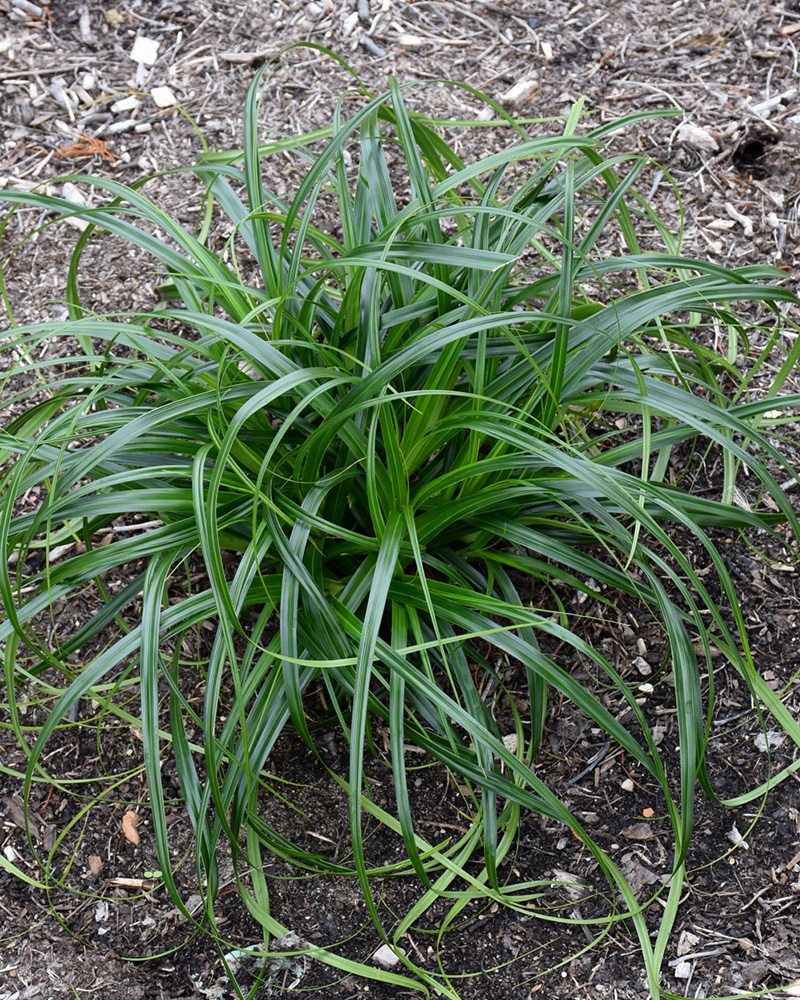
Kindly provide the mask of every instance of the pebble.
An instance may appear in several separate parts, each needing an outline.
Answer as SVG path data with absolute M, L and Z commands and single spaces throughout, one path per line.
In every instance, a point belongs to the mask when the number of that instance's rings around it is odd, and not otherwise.
M 400 958 L 397 952 L 404 956 L 405 952 L 401 949 L 393 949 L 386 944 L 382 944 L 375 952 L 372 957 L 373 961 L 387 968 L 392 968 L 400 962 Z

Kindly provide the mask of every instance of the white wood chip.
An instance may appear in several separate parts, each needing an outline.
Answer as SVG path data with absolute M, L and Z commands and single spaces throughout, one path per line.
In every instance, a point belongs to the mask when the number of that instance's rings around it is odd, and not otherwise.
M 737 211 L 730 203 L 726 202 L 724 206 L 726 211 L 730 217 L 743 226 L 745 237 L 752 238 L 754 234 L 754 229 L 752 220 L 747 216 Z
M 139 99 L 132 95 L 116 101 L 111 107 L 111 111 L 116 114 L 128 111 L 135 110 L 139 105 Z
M 140 35 L 135 40 L 130 55 L 131 60 L 140 64 L 150 66 L 154 64 L 158 57 L 159 41 Z
M 117 134 L 133 130 L 136 126 L 137 122 L 133 119 L 124 119 L 126 120 L 111 123 L 108 127 L 107 131 L 112 134 Z
M 61 194 L 64 199 L 80 207 L 86 207 L 88 203 L 86 198 L 79 188 L 70 182 L 65 182 L 61 189 Z M 74 548 L 75 542 L 51 548 L 49 555 L 49 560 L 56 561 Z M 73 217 L 67 217 L 62 220 L 72 228 L 82 233 L 90 224 L 85 220 Z
M 44 17 L 44 11 L 39 5 L 29 2 L 29 0 L 11 0 L 12 6 L 35 17 L 40 18 Z
M 85 6 L 80 9 L 79 26 L 80 35 L 83 42 L 93 42 L 93 34 L 91 28 L 91 20 L 88 8 Z
M 397 39 L 400 45 L 410 48 L 421 47 L 431 43 L 427 40 L 418 36 L 407 33 L 400 33 Z
M 21 857 L 11 844 L 7 844 L 3 849 L 3 852 L 8 861 L 13 864 L 21 860 Z
M 698 150 L 709 152 L 719 152 L 719 147 L 718 142 L 712 134 L 706 129 L 684 121 L 679 127 L 677 131 L 677 139 Z
M 743 838 L 738 830 L 735 821 L 731 828 L 731 830 L 726 833 L 727 839 L 735 846 L 743 848 L 745 850 L 749 850 L 749 845 Z
M 343 37 L 348 37 L 353 32 L 357 25 L 359 20 L 358 10 L 354 10 L 345 18 L 342 30 Z
M 531 78 L 525 78 L 519 81 L 506 92 L 499 97 L 502 104 L 515 104 L 525 100 L 533 94 L 537 88 L 537 84 L 535 80 Z
M 797 93 L 796 87 L 751 106 L 750 109 L 753 113 L 764 117 L 768 117 L 770 113 L 781 105 L 790 102 L 794 98 Z
M 174 94 L 170 88 L 166 86 L 152 88 L 151 95 L 154 101 L 159 108 L 163 108 L 176 105 L 177 101 Z
M 62 197 L 66 200 L 81 207 L 86 207 L 87 203 L 86 197 L 76 185 L 70 182 L 65 182 L 62 187 Z M 51 549 L 51 556 L 55 549 Z M 70 543 L 71 548 L 75 543 Z

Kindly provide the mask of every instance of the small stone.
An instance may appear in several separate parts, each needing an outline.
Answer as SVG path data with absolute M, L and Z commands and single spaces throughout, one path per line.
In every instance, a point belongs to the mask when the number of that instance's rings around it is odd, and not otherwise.
M 633 792 L 635 787 L 634 783 L 630 778 L 626 778 L 620 785 L 621 789 L 628 792 Z
M 373 961 L 387 968 L 392 968 L 400 962 L 400 955 L 405 955 L 404 950 L 397 948 L 396 950 L 385 944 L 380 946 L 372 956 Z
M 683 961 L 677 964 L 674 970 L 675 977 L 681 979 L 687 979 L 690 977 L 692 969 L 691 963 Z
M 785 734 L 777 730 L 771 730 L 766 733 L 758 733 L 753 740 L 755 746 L 762 752 L 779 748 L 785 740 Z
M 102 873 L 103 867 L 103 862 L 101 858 L 96 855 L 89 856 L 88 862 L 90 871 L 93 876 L 98 876 Z

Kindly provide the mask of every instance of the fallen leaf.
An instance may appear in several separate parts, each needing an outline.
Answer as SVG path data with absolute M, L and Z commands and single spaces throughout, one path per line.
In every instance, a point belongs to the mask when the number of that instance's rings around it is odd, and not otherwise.
M 21 799 L 16 795 L 3 797 L 2 801 L 7 811 L 7 815 L 15 825 L 24 830 L 27 829 L 23 804 Z
M 140 837 L 137 830 L 140 819 L 139 815 L 134 810 L 129 810 L 124 815 L 122 819 L 122 830 L 123 834 L 127 840 L 135 845 L 140 845 Z
M 646 840 L 653 839 L 654 835 L 649 824 L 641 822 L 633 824 L 621 831 L 622 835 L 629 839 L 636 840 Z

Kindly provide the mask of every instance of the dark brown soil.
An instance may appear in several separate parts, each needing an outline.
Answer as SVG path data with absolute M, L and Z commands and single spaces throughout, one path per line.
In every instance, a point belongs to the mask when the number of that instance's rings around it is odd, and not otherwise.
M 134 111 L 110 109 L 120 98 L 167 84 L 212 148 L 232 148 L 239 142 L 244 95 L 254 68 L 289 43 L 310 39 L 341 53 L 374 93 L 384 90 L 388 76 L 427 82 L 409 97 L 415 109 L 460 120 L 480 110 L 471 93 L 439 83 L 450 79 L 500 97 L 530 78 L 530 95 L 508 110 L 527 118 L 561 115 L 580 96 L 602 121 L 645 107 L 681 107 L 689 123 L 714 137 L 714 151 L 672 118 L 635 126 L 613 140 L 615 150 L 649 154 L 662 165 L 647 172 L 644 192 L 674 230 L 682 224 L 671 180 L 682 191 L 683 252 L 729 264 L 769 262 L 793 272 L 798 253 L 800 87 L 797 46 L 800 6 L 795 0 L 615 0 L 516 0 L 494 3 L 297 0 L 121 0 L 117 4 L 51 0 L 40 19 L 0 0 L 0 185 L 14 189 L 46 181 L 61 191 L 60 176 L 73 169 L 131 180 L 190 164 L 203 148 L 191 120 L 172 108 L 158 109 L 146 95 Z M 4 855 L 36 881 L 46 869 L 53 887 L 47 894 L 0 871 L 0 1000 L 94 995 L 111 999 L 231 997 L 217 945 L 179 912 L 149 873 L 157 868 L 136 728 L 120 718 L 95 718 L 84 704 L 79 725 L 60 730 L 49 749 L 48 768 L 72 789 L 33 785 L 29 842 L 21 809 L 23 753 L 0 708 L 0 812 Z M 764 800 L 731 809 L 701 798 L 682 907 L 666 957 L 662 987 L 680 996 L 713 997 L 782 987 L 800 977 L 800 790 L 796 771 Z M 529 815 L 501 873 L 519 881 L 573 877 L 590 887 L 578 901 L 551 887 L 553 912 L 567 921 L 547 923 L 495 905 L 466 908 L 439 937 L 446 906 L 437 903 L 402 941 L 410 959 L 467 1000 L 540 997 L 641 998 L 648 996 L 638 944 L 630 926 L 620 922 L 590 951 L 594 931 L 575 922 L 609 912 L 608 890 L 589 851 L 555 824 Z M 561 794 L 647 899 L 669 874 L 672 848 L 662 799 L 614 748 L 584 777 L 571 783 L 604 745 L 574 709 L 554 702 L 536 772 Z M 346 776 L 347 754 L 318 706 L 319 759 L 288 732 L 270 761 L 269 781 L 291 804 L 269 795 L 264 819 L 337 865 L 349 866 L 347 803 L 325 768 Z M 769 548 L 764 557 L 736 537 L 726 550 L 759 667 L 790 709 L 798 713 L 800 578 L 788 553 Z M 301 939 L 367 964 L 380 942 L 354 877 L 313 875 L 275 858 L 266 865 L 273 913 Z M 798 758 L 788 739 L 764 753 L 761 728 L 741 680 L 719 660 L 711 663 L 717 694 L 708 752 L 710 777 L 721 799 L 738 797 Z M 33 223 L 24 211 L 11 221 L 0 248 L 9 298 L 16 323 L 63 317 L 66 269 L 78 233 L 61 223 L 6 258 Z M 276 66 L 265 98 L 265 126 L 292 134 L 329 124 L 332 102 L 351 82 L 343 68 L 314 50 L 296 49 Z M 87 306 L 103 310 L 152 307 L 157 297 L 154 268 L 112 239 L 89 251 L 81 278 Z M 405 988 L 357 979 L 307 959 L 275 958 L 257 997 L 281 994 L 390 1000 L 419 995 Z M 662 635 L 642 610 L 631 605 L 588 637 L 627 673 L 642 655 L 657 679 L 663 667 Z M 412 788 L 416 806 L 435 844 L 465 829 L 466 798 L 443 771 L 421 766 Z M 189 825 L 168 760 L 163 768 L 179 881 L 190 910 L 200 902 Z M 242 908 L 229 858 L 217 914 L 219 930 L 233 949 L 259 944 L 260 929 Z M 148 194 L 185 223 L 197 218 L 198 193 L 187 174 L 172 174 L 148 186 Z M 422 893 L 414 879 L 375 878 L 372 890 L 387 931 Z M 645 708 L 670 764 L 678 754 L 669 684 L 661 684 Z M 379 741 L 366 775 L 375 802 L 392 810 L 391 764 Z M 403 855 L 399 836 L 369 820 L 368 863 L 393 864 Z M 129 54 L 137 34 L 160 41 L 158 61 L 139 76 Z M 509 138 L 494 128 L 462 139 L 465 159 Z M 139 847 L 121 835 L 122 817 L 131 808 L 142 816 Z M 65 103 L 58 95 L 78 82 L 90 101 Z M 88 134 L 102 140 L 95 153 L 70 159 Z M 67 629 L 91 609 L 57 608 Z M 655 932 L 663 907 L 655 901 L 646 913 Z M 128 779 L 109 791 L 104 776 L 122 772 Z M 139 879 L 153 891 L 121 886 L 119 878 Z M 289 170 L 273 184 L 287 190 L 297 179 Z M 749 845 L 732 851 L 734 824 Z M 796 435 L 783 445 L 794 461 L 799 443 Z M 24 724 L 42 722 L 32 708 Z M 504 680 L 514 695 L 513 670 Z M 129 119 L 134 128 L 108 128 Z

